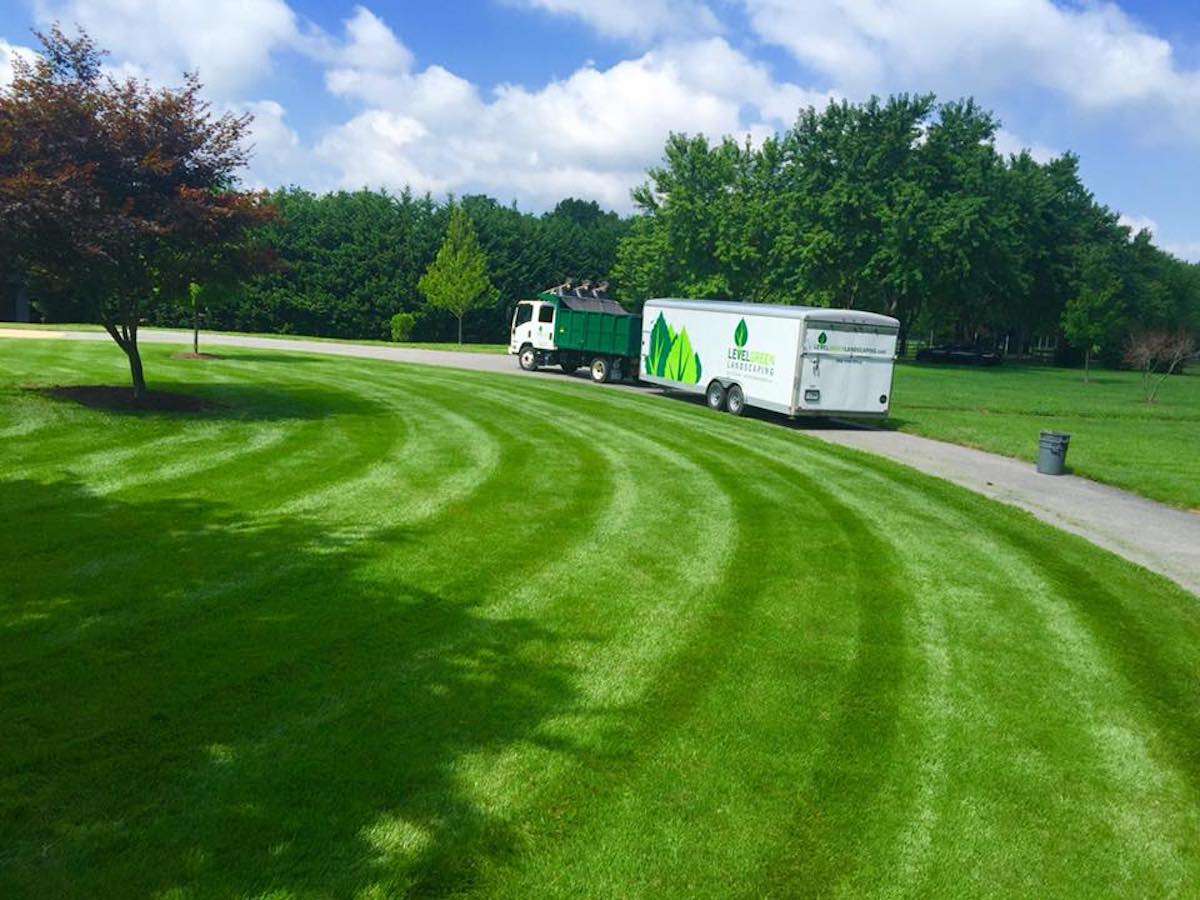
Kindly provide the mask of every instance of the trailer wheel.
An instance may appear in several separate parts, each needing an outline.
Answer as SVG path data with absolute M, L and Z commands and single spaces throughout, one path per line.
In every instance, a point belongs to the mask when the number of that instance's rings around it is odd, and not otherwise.
M 521 349 L 518 358 L 519 364 L 522 369 L 528 371 L 536 371 L 538 367 L 538 363 L 536 350 L 531 345 L 527 345 Z
M 715 411 L 722 411 L 726 408 L 727 394 L 726 390 L 718 380 L 713 380 L 709 385 L 706 392 L 706 401 L 709 408 Z
M 610 361 L 605 357 L 595 357 L 592 362 L 590 368 L 592 380 L 598 383 L 604 383 L 610 380 L 612 373 L 612 369 Z
M 735 416 L 740 416 L 744 413 L 745 401 L 743 391 L 737 384 L 733 384 L 727 389 L 726 396 L 726 410 L 731 414 Z

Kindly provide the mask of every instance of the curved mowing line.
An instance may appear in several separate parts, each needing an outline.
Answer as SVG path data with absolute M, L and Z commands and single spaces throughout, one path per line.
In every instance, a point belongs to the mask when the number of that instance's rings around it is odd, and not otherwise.
M 800 793 L 802 806 L 796 820 L 795 844 L 769 877 L 770 882 L 796 891 L 814 883 L 831 886 L 853 880 L 857 855 L 870 830 L 870 823 L 861 821 L 886 783 L 900 774 L 895 760 L 900 698 L 906 678 L 909 654 L 905 641 L 904 615 L 911 599 L 894 574 L 900 570 L 891 545 L 877 537 L 864 518 L 814 483 L 809 488 L 826 508 L 835 511 L 834 520 L 846 538 L 846 554 L 885 561 L 888 574 L 879 582 L 878 570 L 850 570 L 857 580 L 853 593 L 858 602 L 858 629 L 856 654 L 807 788 Z
M 1092 572 L 1060 555 L 1047 555 L 1035 539 L 1006 523 L 995 528 L 998 534 L 1042 569 L 1103 649 L 1111 667 L 1134 688 L 1148 722 L 1160 737 L 1176 768 L 1185 778 L 1195 799 L 1200 801 L 1200 716 L 1197 687 L 1200 668 L 1193 669 L 1190 676 L 1182 676 L 1175 668 L 1164 665 L 1159 648 L 1159 638 L 1146 630 L 1141 620 Z
M 756 540 L 739 540 L 718 593 L 720 601 L 660 677 L 652 693 L 627 717 L 642 724 L 636 731 L 623 733 L 620 744 L 628 749 L 622 756 L 597 758 L 593 767 L 603 766 L 609 775 L 600 790 L 614 791 L 626 783 L 620 774 L 662 763 L 657 758 L 691 718 L 710 688 L 735 675 L 729 668 L 747 629 L 756 628 L 761 592 L 752 575 L 763 564 L 761 527 L 746 533 L 759 533 Z M 857 781 L 861 792 L 829 790 L 837 783 L 838 773 L 822 782 L 821 771 L 813 776 L 813 790 L 830 794 L 813 800 L 829 802 L 843 800 L 861 812 L 867 799 L 879 791 L 888 769 L 873 770 L 865 753 L 851 753 L 852 761 L 838 757 L 845 750 L 858 748 L 853 730 L 866 724 L 877 726 L 879 739 L 870 752 L 877 752 L 894 737 L 898 688 L 894 686 L 882 705 L 867 706 L 863 686 L 877 676 L 893 683 L 899 680 L 903 647 L 901 627 L 886 582 L 870 584 L 873 601 L 860 611 L 858 650 L 840 701 L 844 713 L 825 736 L 828 769 L 861 764 L 868 772 Z M 740 459 L 696 442 L 688 431 L 679 429 L 663 440 L 694 456 L 715 475 L 738 509 L 737 520 L 761 521 L 768 510 L 785 515 L 797 508 L 796 493 L 833 514 L 829 524 L 840 533 L 847 558 L 846 569 L 854 569 L 854 554 L 888 549 L 863 538 L 871 536 L 862 520 L 815 483 L 816 473 L 795 470 L 766 455 L 745 452 Z M 753 488 L 769 476 L 778 486 L 762 494 L 768 504 L 748 503 L 747 487 Z M 846 850 L 840 858 L 844 866 L 852 864 Z M 816 846 L 815 851 L 828 854 L 831 848 Z M 821 835 L 807 834 L 818 845 Z M 865 586 L 866 574 L 856 574 Z
M 7 760 L 47 824 L 9 830 L 5 866 L 23 885 L 52 869 L 75 870 L 85 891 L 123 873 L 138 893 L 177 887 L 202 893 L 394 894 L 416 889 L 494 893 L 886 893 L 1088 887 L 1184 886 L 1195 867 L 1187 841 L 1197 787 L 1197 657 L 1185 639 L 1200 628 L 1165 585 L 1021 515 L 900 467 L 764 425 L 710 415 L 702 408 L 566 384 L 343 362 L 297 368 L 245 367 L 237 375 L 317 385 L 337 376 L 346 400 L 324 418 L 256 422 L 244 435 L 285 429 L 288 464 L 270 468 L 211 434 L 217 452 L 232 452 L 204 486 L 227 513 L 156 514 L 170 535 L 136 535 L 187 571 L 167 573 L 161 595 L 143 580 L 123 592 L 81 565 L 46 579 L 45 622 L 8 643 L 0 705 L 10 708 Z M 1102 726 L 1126 728 L 1129 750 L 1167 758 L 1185 796 L 1130 791 L 1092 759 Z M 144 490 L 169 503 L 184 482 L 161 479 L 197 461 L 186 445 L 128 460 L 147 469 L 136 498 L 107 497 L 96 506 L 119 528 L 152 509 Z M 133 576 L 139 557 L 93 525 L 79 530 Z M 1070 679 L 1063 696 L 1096 689 L 1095 705 L 1052 710 L 1054 678 Z M 1076 797 L 1040 799 L 1021 777 L 1031 771 Z M 1163 800 L 1128 822 L 1103 823 L 1139 796 Z M 1096 846 L 1096 874 L 1058 881 Z M 199 869 L 177 859 L 184 844 L 210 853 Z M 177 545 L 222 548 L 195 566 Z M 54 711 L 26 699 L 39 690 L 62 699 Z M 1025 705 L 999 679 L 1026 680 Z M 154 865 L 155 875 L 136 870 L 126 846 Z M 101 653 L 115 654 L 121 665 L 95 671 Z M 1156 828 L 1169 834 L 1150 847 L 1141 839 Z M 1083 657 L 1064 654 L 1076 632 Z M 172 724 L 147 725 L 147 710 Z M 285 810 L 288 790 L 305 799 Z M 72 826 L 105 822 L 112 832 Z

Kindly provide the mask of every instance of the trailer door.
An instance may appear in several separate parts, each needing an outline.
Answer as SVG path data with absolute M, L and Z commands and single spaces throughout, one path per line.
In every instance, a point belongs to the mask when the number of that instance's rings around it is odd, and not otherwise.
M 797 401 L 796 405 L 801 411 L 861 415 L 885 415 L 890 408 L 892 379 L 897 338 L 897 329 L 885 326 L 831 322 L 809 319 L 806 323 Z

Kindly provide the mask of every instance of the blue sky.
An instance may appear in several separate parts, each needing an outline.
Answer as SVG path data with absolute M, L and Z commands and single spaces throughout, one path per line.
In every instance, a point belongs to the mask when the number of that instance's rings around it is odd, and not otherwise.
M 111 52 L 112 69 L 164 82 L 197 68 L 218 107 L 254 112 L 256 156 L 247 180 L 263 187 L 292 182 L 319 190 L 363 185 L 458 193 L 482 191 L 537 211 L 568 195 L 592 198 L 626 212 L 630 189 L 656 160 L 669 130 L 761 137 L 789 126 L 799 106 L 897 91 L 934 91 L 946 99 L 972 93 L 1004 121 L 997 145 L 1007 151 L 1029 146 L 1041 158 L 1072 149 L 1081 156 L 1085 180 L 1101 201 L 1120 211 L 1131 224 L 1153 228 L 1158 243 L 1187 258 L 1200 259 L 1196 163 L 1200 149 L 1200 21 L 1194 2 L 1055 0 L 415 0 L 328 4 L 293 0 L 0 0 L 0 81 L 6 79 L 11 57 L 33 45 L 29 28 L 55 20 L 83 24 Z

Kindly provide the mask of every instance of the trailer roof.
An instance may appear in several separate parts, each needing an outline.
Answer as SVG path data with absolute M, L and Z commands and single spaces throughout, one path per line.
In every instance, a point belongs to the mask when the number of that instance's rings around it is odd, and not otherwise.
M 645 308 L 657 307 L 707 310 L 726 313 L 796 319 L 816 319 L 821 321 L 851 324 L 864 324 L 888 327 L 898 327 L 899 323 L 895 318 L 867 311 L 805 306 L 795 306 L 766 303 L 755 303 L 735 301 L 704 301 L 675 298 L 655 298 L 646 301 Z

